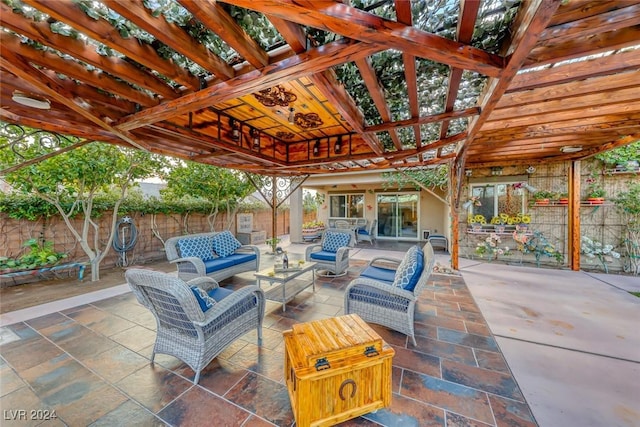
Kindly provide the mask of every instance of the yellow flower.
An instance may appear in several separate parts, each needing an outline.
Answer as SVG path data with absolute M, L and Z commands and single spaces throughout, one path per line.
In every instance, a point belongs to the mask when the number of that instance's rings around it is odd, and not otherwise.
M 531 219 L 529 215 L 523 215 L 522 218 L 522 223 L 527 224 L 529 224 L 531 221 Z

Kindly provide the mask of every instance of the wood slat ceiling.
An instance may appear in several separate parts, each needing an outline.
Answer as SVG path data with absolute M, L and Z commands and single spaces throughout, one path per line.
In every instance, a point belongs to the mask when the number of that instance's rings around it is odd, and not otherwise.
M 237 169 L 279 175 L 433 165 L 456 159 L 459 167 L 507 165 L 578 159 L 640 139 L 640 0 L 553 1 L 549 0 L 431 1 L 208 0 L 164 0 L 150 3 L 163 8 L 151 11 L 142 0 L 65 1 L 31 0 L 4 0 L 0 5 L 1 44 L 0 61 L 0 120 Z M 11 98 L 16 91 L 50 100 L 51 108 L 43 111 L 18 104 Z M 279 88 L 290 95 L 281 105 L 264 105 L 256 95 Z M 265 40 L 252 38 L 244 21 L 248 16 L 277 42 L 265 48 Z M 167 16 L 170 9 L 187 16 L 190 28 L 202 29 L 198 36 Z M 582 146 L 578 153 L 562 153 L 564 146 Z M 145 32 L 145 42 L 122 30 Z M 232 122 L 239 124 L 240 138 L 233 138 Z M 223 47 L 217 52 L 204 38 Z M 343 144 L 339 154 L 333 149 L 338 140 Z

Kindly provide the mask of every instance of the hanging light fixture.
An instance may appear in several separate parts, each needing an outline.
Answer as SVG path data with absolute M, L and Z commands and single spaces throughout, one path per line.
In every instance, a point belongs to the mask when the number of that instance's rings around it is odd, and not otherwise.
M 295 109 L 292 107 L 289 108 L 288 122 L 292 124 L 295 122 Z
M 320 152 L 320 139 L 317 139 L 313 147 L 313 156 L 319 156 Z
M 231 139 L 237 142 L 240 138 L 240 127 L 238 123 L 235 119 L 231 118 L 229 120 L 229 124 L 232 129 L 231 134 Z
M 342 149 L 342 137 L 340 134 L 337 138 L 337 139 L 334 146 L 334 150 L 335 154 L 340 154 Z
M 257 129 L 253 128 L 251 129 L 252 145 L 253 149 L 258 150 L 259 150 L 260 146 L 260 133 Z
M 48 110 L 50 109 L 50 101 L 45 98 L 33 95 L 29 95 L 22 92 L 15 90 L 12 95 L 12 100 L 17 103 L 26 106 L 39 109 Z

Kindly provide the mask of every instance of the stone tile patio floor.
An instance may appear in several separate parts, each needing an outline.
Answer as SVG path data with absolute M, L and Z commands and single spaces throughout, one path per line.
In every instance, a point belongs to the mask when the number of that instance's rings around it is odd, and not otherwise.
M 192 385 L 193 371 L 179 360 L 165 355 L 157 355 L 155 365 L 149 362 L 155 335 L 155 321 L 149 312 L 137 302 L 130 292 L 12 324 L 5 328 L 20 339 L 0 345 L 0 406 L 3 416 L 2 425 L 55 425 L 88 426 L 138 425 L 292 426 L 294 421 L 283 376 L 284 345 L 281 333 L 293 324 L 343 314 L 343 291 L 347 283 L 356 276 L 365 264 L 364 260 L 353 260 L 347 276 L 336 278 L 317 278 L 315 294 L 310 289 L 298 295 L 283 312 L 280 304 L 269 301 L 265 317 L 263 347 L 256 346 L 256 333 L 249 333 L 229 347 L 203 371 L 199 385 Z M 462 276 L 434 274 L 420 297 L 416 314 L 417 348 L 404 335 L 372 325 L 397 352 L 393 360 L 393 398 L 391 407 L 345 422 L 343 426 L 536 426 L 536 422 Z M 236 288 L 255 283 L 252 273 L 244 273 L 222 282 L 225 287 Z M 45 420 L 55 410 L 56 419 Z

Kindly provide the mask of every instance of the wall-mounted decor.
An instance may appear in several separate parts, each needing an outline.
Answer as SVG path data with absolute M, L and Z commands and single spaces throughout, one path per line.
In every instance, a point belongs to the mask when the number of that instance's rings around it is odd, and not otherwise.
M 299 127 L 305 129 L 316 128 L 324 124 L 323 120 L 315 113 L 309 113 L 305 114 L 301 113 L 295 113 L 295 124 Z
M 293 93 L 288 91 L 280 85 L 278 85 L 272 88 L 265 89 L 253 94 L 256 99 L 262 104 L 268 107 L 279 106 L 288 107 L 289 105 L 297 100 L 297 96 Z

